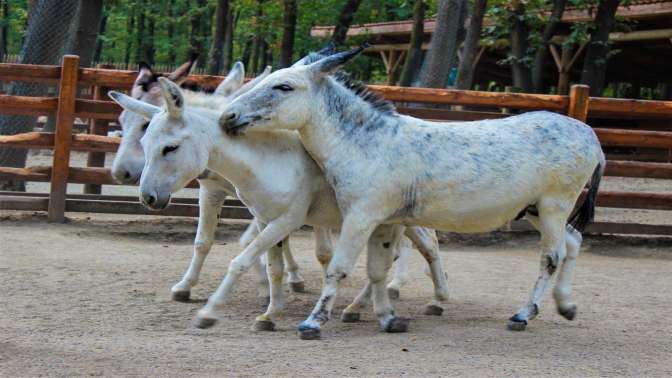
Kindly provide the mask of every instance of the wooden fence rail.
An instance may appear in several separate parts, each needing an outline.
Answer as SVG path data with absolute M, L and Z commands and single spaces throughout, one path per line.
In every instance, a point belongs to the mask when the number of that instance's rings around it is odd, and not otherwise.
M 58 87 L 58 97 L 33 97 L 0 95 L 0 114 L 14 114 L 35 116 L 55 115 L 57 120 L 56 133 L 32 132 L 8 136 L 0 136 L 0 148 L 46 149 L 54 151 L 53 165 L 22 168 L 0 167 L 0 180 L 38 181 L 51 183 L 49 194 L 0 192 L 0 209 L 47 211 L 50 221 L 62 221 L 66 211 L 83 211 L 149 214 L 134 197 L 66 195 L 67 183 L 86 184 L 87 193 L 100 193 L 100 185 L 116 185 L 104 165 L 104 153 L 117 151 L 120 138 L 105 136 L 108 122 L 116 119 L 121 109 L 116 103 L 106 100 L 106 94 L 109 89 L 129 89 L 138 72 L 98 68 L 79 68 L 77 56 L 64 56 L 62 66 L 7 64 L 0 64 L 0 81 L 36 82 Z M 427 119 L 464 121 L 506 117 L 499 109 L 546 110 L 562 113 L 583 121 L 590 117 L 640 119 L 653 118 L 667 120 L 672 119 L 672 102 L 600 98 L 589 98 L 587 86 L 576 85 L 571 88 L 569 96 L 448 90 L 442 89 L 412 88 L 371 85 L 372 90 L 397 103 L 399 112 Z M 595 128 L 603 147 L 629 147 L 672 150 L 672 132 L 605 128 Z M 598 207 L 672 211 L 672 193 L 599 191 Z M 621 161 L 609 160 L 605 172 L 607 176 L 659 179 L 672 179 L 672 164 L 641 161 Z M 629 223 L 601 223 L 592 228 L 598 232 L 672 234 L 672 226 Z M 193 216 L 198 215 L 194 200 L 178 200 L 161 214 Z M 221 215 L 228 217 L 249 218 L 249 213 L 238 203 L 227 203 Z M 72 151 L 80 151 L 89 153 L 88 167 L 69 167 L 69 159 Z M 89 120 L 89 134 L 73 134 L 72 127 L 76 117 Z M 202 85 L 216 86 L 223 77 L 200 75 L 188 78 Z M 76 98 L 77 88 L 92 87 L 93 99 Z M 452 110 L 449 106 L 469 106 L 469 110 Z M 442 109 L 435 109 L 436 104 L 444 105 Z M 197 187 L 197 182 L 191 182 L 190 187 Z

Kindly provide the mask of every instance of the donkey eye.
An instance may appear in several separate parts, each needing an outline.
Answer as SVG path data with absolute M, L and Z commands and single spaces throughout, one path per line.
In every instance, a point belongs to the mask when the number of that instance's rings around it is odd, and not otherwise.
M 165 156 L 169 153 L 174 151 L 178 149 L 179 146 L 165 146 L 162 152 L 163 156 Z
M 290 86 L 286 84 L 282 84 L 273 87 L 274 90 L 280 90 L 284 92 L 293 91 L 294 89 Z

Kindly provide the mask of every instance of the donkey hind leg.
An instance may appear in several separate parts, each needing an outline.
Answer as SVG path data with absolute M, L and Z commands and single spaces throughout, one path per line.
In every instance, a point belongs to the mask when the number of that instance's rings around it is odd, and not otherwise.
M 388 272 L 394 260 L 394 254 L 392 253 L 391 246 L 396 246 L 403 230 L 403 226 L 390 225 L 380 225 L 373 233 L 368 243 L 367 256 L 367 270 L 371 288 L 374 312 L 380 323 L 382 328 L 387 332 L 406 332 L 408 329 L 409 319 L 396 316 L 394 309 L 390 301 L 385 284 Z
M 209 299 L 207 303 L 198 313 L 196 319 L 196 326 L 200 328 L 207 328 L 213 326 L 218 319 L 218 311 L 226 302 L 229 298 L 233 290 L 234 286 L 242 274 L 246 272 L 264 252 L 282 240 L 292 231 L 299 226 L 291 216 L 286 218 L 280 218 L 270 222 L 248 246 L 230 262 L 228 271 L 222 282 L 216 291 Z
M 253 329 L 259 331 L 271 331 L 275 330 L 275 325 L 274 320 L 281 315 L 284 305 L 284 296 L 282 283 L 284 272 L 283 248 L 280 246 L 272 246 L 267 253 L 267 271 L 270 284 L 270 301 L 266 312 L 256 318 Z
M 571 299 L 571 286 L 577 259 L 582 241 L 582 236 L 580 232 L 574 229 L 571 225 L 566 225 L 566 244 L 567 254 L 561 265 L 553 292 L 558 312 L 564 317 L 569 320 L 573 320 L 577 312 L 577 305 Z
M 255 278 L 257 302 L 262 306 L 268 306 L 270 299 L 269 279 L 266 270 L 266 254 L 261 254 L 254 262 L 252 266 L 256 279 Z M 256 219 L 254 219 L 239 239 L 239 243 L 244 250 L 257 236 L 266 225 Z
M 447 281 L 447 276 L 443 268 L 442 262 L 439 251 L 439 245 L 435 230 L 419 227 L 407 227 L 405 233 L 411 240 L 427 262 L 434 287 L 434 299 L 427 304 L 424 311 L 424 315 L 442 315 L 443 311 L 443 305 L 449 300 L 449 289 Z
M 572 207 L 567 202 L 555 199 L 551 200 L 541 200 L 537 207 L 540 214 L 538 219 L 530 222 L 541 232 L 541 253 L 540 272 L 529 299 L 509 321 L 508 330 L 521 331 L 525 329 L 529 321 L 535 318 L 538 314 L 548 282 L 553 276 L 560 263 L 565 259 L 567 250 L 565 241 L 566 229 L 566 222 Z
M 282 250 L 282 255 L 284 256 L 284 260 L 287 266 L 288 280 L 289 286 L 292 292 L 299 293 L 305 292 L 305 287 L 304 280 L 300 273 L 298 264 L 295 261 L 291 251 L 289 240 L 289 236 L 283 240 L 280 245 Z
M 345 216 L 337 247 L 333 257 L 328 265 L 320 298 L 308 318 L 298 325 L 298 329 L 301 339 L 319 339 L 321 332 L 321 325 L 329 320 L 337 292 L 339 283 L 350 274 L 359 255 L 366 245 L 372 232 L 378 224 L 364 215 L 363 211 L 351 211 Z
M 326 274 L 326 270 L 331 260 L 333 252 L 333 247 L 331 239 L 331 232 L 329 229 L 318 227 L 314 227 L 315 243 L 315 251 L 316 257 L 318 261 L 321 265 L 325 274 Z
M 219 218 L 219 213 L 226 196 L 226 192 L 217 190 L 208 190 L 206 185 L 202 185 L 199 191 L 199 218 L 197 232 L 194 244 L 193 255 L 189 266 L 182 279 L 171 288 L 171 297 L 173 301 L 185 302 L 190 299 L 191 288 L 195 286 L 198 282 L 201 270 L 208 253 L 210 252 Z
M 367 307 L 370 301 L 372 289 L 371 281 L 367 281 L 365 286 L 358 294 L 353 302 L 344 309 L 341 315 L 341 320 L 346 323 L 355 322 L 359 321 L 361 317 L 361 310 Z
M 397 245 L 394 246 L 394 260 L 395 258 L 394 274 L 392 280 L 388 283 L 387 288 L 388 294 L 390 299 L 395 300 L 399 299 L 401 287 L 409 280 L 409 260 L 411 252 L 411 243 L 409 239 L 405 237 L 402 237 Z

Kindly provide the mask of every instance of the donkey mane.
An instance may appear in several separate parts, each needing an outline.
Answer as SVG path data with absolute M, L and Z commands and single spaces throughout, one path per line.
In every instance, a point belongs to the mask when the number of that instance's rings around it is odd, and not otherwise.
M 391 115 L 396 115 L 398 114 L 393 103 L 385 99 L 380 95 L 369 90 L 367 86 L 362 82 L 353 78 L 347 73 L 343 71 L 338 71 L 330 76 L 333 78 L 339 83 L 372 106 L 376 110 L 384 114 Z

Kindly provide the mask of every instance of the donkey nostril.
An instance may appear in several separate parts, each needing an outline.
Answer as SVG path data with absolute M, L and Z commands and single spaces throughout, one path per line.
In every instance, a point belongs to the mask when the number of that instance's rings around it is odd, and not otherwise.
M 124 178 L 126 179 L 130 179 L 131 177 L 131 176 L 130 172 L 126 171 L 125 170 Z
M 147 199 L 147 203 L 150 205 L 154 204 L 156 201 L 156 197 L 152 195 L 149 195 Z

